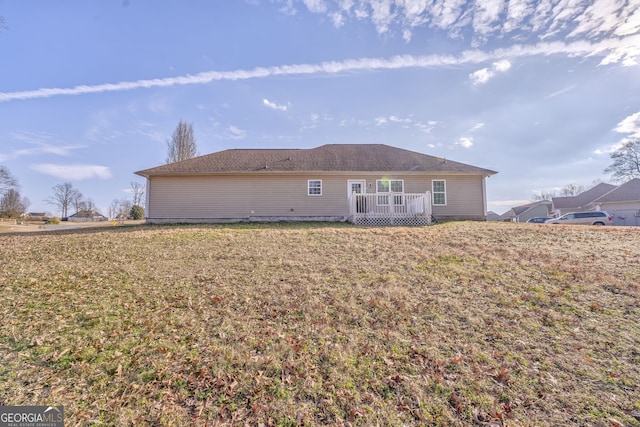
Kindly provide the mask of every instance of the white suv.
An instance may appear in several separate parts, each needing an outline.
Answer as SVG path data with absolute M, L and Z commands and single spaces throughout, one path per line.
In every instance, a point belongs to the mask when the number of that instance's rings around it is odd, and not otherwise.
M 613 218 L 607 211 L 589 211 L 587 212 L 580 212 L 568 213 L 557 218 L 548 219 L 545 223 L 548 224 L 573 224 L 596 225 L 602 226 L 607 225 L 613 225 Z

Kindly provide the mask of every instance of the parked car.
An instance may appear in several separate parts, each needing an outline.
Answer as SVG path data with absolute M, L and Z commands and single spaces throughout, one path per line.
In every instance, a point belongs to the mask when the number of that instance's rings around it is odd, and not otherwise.
M 601 226 L 613 224 L 613 216 L 605 211 L 590 211 L 586 212 L 576 212 L 568 213 L 557 218 L 550 219 L 545 222 L 547 224 L 572 224 L 595 225 L 599 225 Z
M 551 218 L 547 217 L 533 217 L 531 218 L 530 218 L 525 222 L 530 223 L 544 223 Z

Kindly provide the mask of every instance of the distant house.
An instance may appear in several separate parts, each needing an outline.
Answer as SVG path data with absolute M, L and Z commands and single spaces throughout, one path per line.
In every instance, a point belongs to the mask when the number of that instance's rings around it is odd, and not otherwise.
M 602 210 L 611 213 L 614 217 L 614 225 L 631 225 L 636 226 L 640 225 L 640 178 L 635 178 L 613 189 L 589 203 L 588 207 L 592 210 Z
M 500 221 L 500 215 L 493 211 L 488 211 L 487 214 L 487 221 Z
M 578 212 L 592 210 L 590 207 L 592 202 L 617 187 L 614 185 L 601 183 L 588 190 L 583 192 L 576 196 L 562 197 L 553 197 L 552 199 L 551 212 L 557 217 L 569 212 Z
M 82 210 L 68 217 L 68 222 L 95 222 L 106 221 L 107 219 L 106 217 L 98 212 L 89 210 Z
M 31 221 L 35 222 L 42 221 L 46 221 L 48 218 L 46 212 L 29 212 L 24 215 L 23 218 L 24 221 Z
M 550 201 L 543 200 L 511 208 L 510 210 L 501 215 L 499 220 L 503 221 L 518 222 L 526 222 L 530 219 L 536 217 L 548 217 L 551 205 Z
M 597 210 L 607 211 L 614 216 L 614 225 L 625 225 L 640 226 L 640 178 L 636 178 L 618 186 L 602 183 L 576 196 L 570 197 L 556 197 L 552 199 L 552 205 L 551 209 L 555 216 L 559 216 L 569 212 L 575 212 Z
M 491 170 L 381 144 L 331 144 L 309 149 L 232 149 L 135 172 L 146 179 L 146 220 L 152 223 L 197 222 L 274 221 L 355 221 L 362 220 L 383 222 L 397 219 L 406 221 L 430 218 L 432 213 L 436 218 L 485 220 L 487 213 L 485 178 L 497 173 Z

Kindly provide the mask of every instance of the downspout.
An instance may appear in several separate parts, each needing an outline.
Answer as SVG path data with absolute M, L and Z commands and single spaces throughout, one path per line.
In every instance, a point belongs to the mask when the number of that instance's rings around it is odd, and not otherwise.
M 487 205 L 486 186 L 486 180 L 487 176 L 483 176 L 482 181 L 483 205 L 483 209 L 485 221 L 486 221 L 487 217 Z
M 151 179 L 148 175 L 146 180 L 145 197 L 145 220 L 149 218 L 150 216 L 150 207 L 151 209 L 150 202 L 150 191 L 151 183 L 150 181 Z

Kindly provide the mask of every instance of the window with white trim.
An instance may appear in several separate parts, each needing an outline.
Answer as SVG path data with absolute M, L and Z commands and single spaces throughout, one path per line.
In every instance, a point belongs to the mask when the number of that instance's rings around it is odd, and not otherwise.
M 311 196 L 321 196 L 322 194 L 322 180 L 308 180 L 308 195 Z
M 377 197 L 377 204 L 386 206 L 391 203 L 394 205 L 403 205 L 403 200 L 404 184 L 403 180 L 383 179 L 376 181 Z
M 433 205 L 443 206 L 447 204 L 446 195 L 446 180 L 432 180 L 432 191 Z

